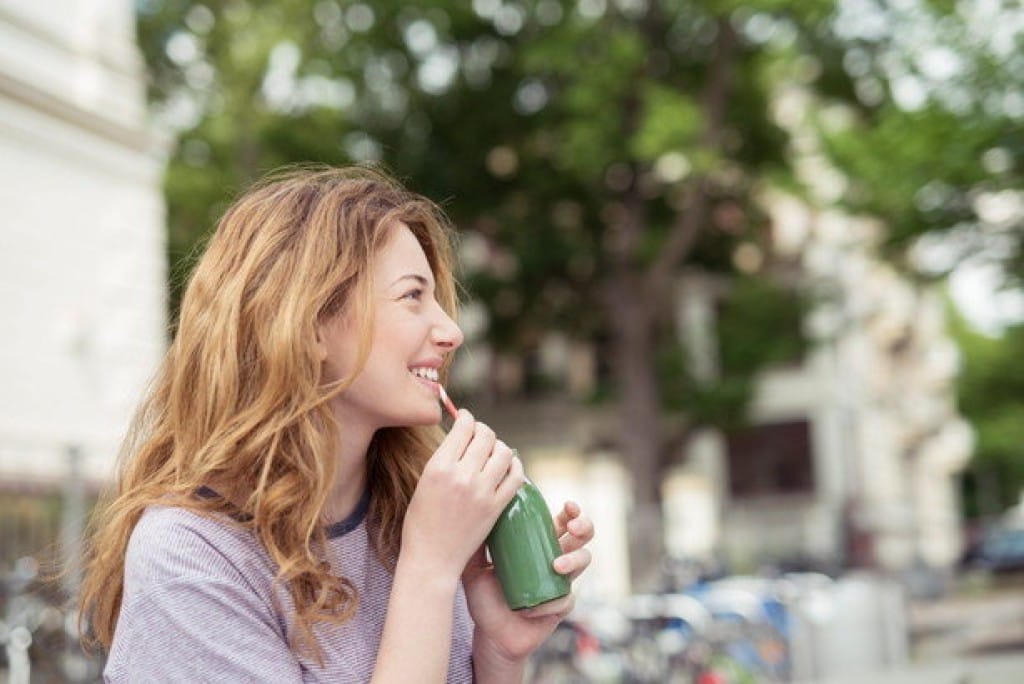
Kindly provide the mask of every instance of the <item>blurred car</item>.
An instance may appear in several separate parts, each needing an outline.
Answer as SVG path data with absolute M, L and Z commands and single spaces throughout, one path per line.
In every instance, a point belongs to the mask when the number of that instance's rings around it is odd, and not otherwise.
M 1001 526 L 989 530 L 977 544 L 967 550 L 961 561 L 963 569 L 988 571 L 994 573 L 1011 573 L 1024 572 L 1024 527 L 1015 526 L 1011 527 Z

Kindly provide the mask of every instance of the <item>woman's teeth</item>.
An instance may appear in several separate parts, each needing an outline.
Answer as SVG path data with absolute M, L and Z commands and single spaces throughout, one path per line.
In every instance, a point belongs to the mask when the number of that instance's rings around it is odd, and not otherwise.
M 411 371 L 416 376 L 435 382 L 439 382 L 439 376 L 437 368 L 417 367 L 419 368 L 412 368 Z

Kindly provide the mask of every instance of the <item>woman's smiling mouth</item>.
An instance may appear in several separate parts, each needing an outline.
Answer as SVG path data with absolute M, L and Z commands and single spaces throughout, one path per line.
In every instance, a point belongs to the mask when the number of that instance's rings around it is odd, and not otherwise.
M 437 368 L 421 366 L 410 368 L 410 372 L 415 376 L 424 380 L 426 380 L 432 383 L 437 383 L 439 380 L 439 374 Z

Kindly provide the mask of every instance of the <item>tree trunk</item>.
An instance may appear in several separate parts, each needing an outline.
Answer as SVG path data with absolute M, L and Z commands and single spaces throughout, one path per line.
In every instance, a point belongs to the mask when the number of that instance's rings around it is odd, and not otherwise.
M 662 426 L 656 362 L 658 329 L 673 286 L 673 277 L 680 265 L 686 262 L 706 222 L 709 203 L 709 179 L 701 177 L 691 180 L 686 210 L 679 215 L 654 262 L 646 264 L 640 254 L 647 223 L 646 201 L 636 181 L 620 198 L 628 212 L 608 248 L 609 275 L 604 293 L 612 332 L 611 358 L 619 393 L 619 445 L 622 459 L 633 479 L 633 509 L 629 521 L 630 567 L 634 591 L 660 590 L 662 564 L 665 552 L 661 489 L 663 474 L 675 454 L 665 454 L 667 440 Z M 715 56 L 701 97 L 704 120 L 701 147 L 718 152 L 735 64 L 737 37 L 727 17 L 719 18 Z M 635 132 L 640 102 L 634 95 L 623 102 L 624 136 Z M 653 25 L 658 17 L 651 15 L 649 24 Z
M 649 591 L 657 588 L 664 551 L 664 531 L 661 507 L 661 442 L 660 405 L 653 361 L 656 353 L 655 334 L 657 312 L 643 290 L 642 280 L 637 273 L 621 272 L 609 281 L 606 299 L 613 330 L 611 357 L 619 391 L 619 445 L 626 465 L 633 478 L 634 502 L 629 524 L 631 576 L 634 590 Z

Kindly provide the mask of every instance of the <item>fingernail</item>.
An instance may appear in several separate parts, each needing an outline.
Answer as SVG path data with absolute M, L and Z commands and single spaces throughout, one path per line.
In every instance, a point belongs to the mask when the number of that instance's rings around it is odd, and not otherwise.
M 559 558 L 554 561 L 554 566 L 555 570 L 562 573 L 566 572 L 569 568 L 569 561 L 564 558 Z

